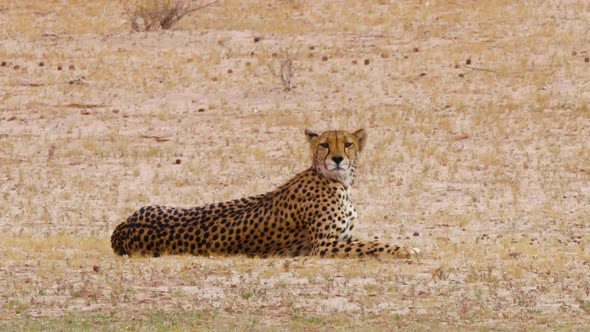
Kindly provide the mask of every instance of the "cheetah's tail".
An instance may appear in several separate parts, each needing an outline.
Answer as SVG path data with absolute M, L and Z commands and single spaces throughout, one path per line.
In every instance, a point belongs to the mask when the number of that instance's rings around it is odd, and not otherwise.
M 125 246 L 125 236 L 123 230 L 125 223 L 125 222 L 118 225 L 113 232 L 112 236 L 111 237 L 111 246 L 113 250 L 116 254 L 121 256 L 130 254 L 129 250 Z

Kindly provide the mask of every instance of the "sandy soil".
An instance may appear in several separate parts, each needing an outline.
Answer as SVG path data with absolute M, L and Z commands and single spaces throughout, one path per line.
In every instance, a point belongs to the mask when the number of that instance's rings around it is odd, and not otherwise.
M 587 329 L 590 324 L 590 43 L 590 6 L 584 1 L 465 2 L 460 4 L 449 1 L 336 3 L 329 1 L 224 1 L 188 16 L 170 31 L 131 32 L 122 3 L 97 1 L 86 3 L 41 2 L 0 3 L 0 69 L 0 325 L 6 328 L 67 327 L 84 318 L 89 329 L 108 324 L 147 325 L 166 330 L 168 320 L 180 327 L 275 329 L 383 328 L 395 326 L 401 329 Z M 135 209 L 147 204 L 190 206 L 267 192 L 310 164 L 303 130 L 368 128 L 369 139 L 353 194 L 360 217 L 357 235 L 423 249 L 422 257 L 414 261 L 322 260 L 311 258 L 250 259 L 242 257 L 206 257 L 120 258 L 111 253 L 109 239 L 113 228 Z M 295 64 L 294 89 L 288 92 L 271 72 L 283 58 L 287 49 Z M 200 319 L 181 318 L 198 312 Z

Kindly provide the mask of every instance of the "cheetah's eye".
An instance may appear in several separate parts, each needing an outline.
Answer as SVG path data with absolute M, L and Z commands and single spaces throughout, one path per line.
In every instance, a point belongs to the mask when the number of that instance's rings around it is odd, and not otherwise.
M 319 144 L 322 148 L 326 148 L 325 149 L 329 148 L 329 144 L 327 143 L 321 143 Z
M 343 145 L 347 148 L 348 148 L 352 146 L 354 144 L 350 142 L 347 142 Z

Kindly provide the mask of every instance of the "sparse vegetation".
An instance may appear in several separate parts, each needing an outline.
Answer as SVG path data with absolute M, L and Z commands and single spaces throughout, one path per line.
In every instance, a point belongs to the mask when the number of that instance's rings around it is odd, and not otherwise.
M 280 55 L 273 54 L 272 60 L 266 65 L 273 76 L 279 79 L 285 91 L 291 91 L 293 87 L 293 80 L 295 76 L 296 72 L 293 62 L 293 58 L 291 53 L 288 49 L 284 49 L 280 51 Z
M 126 12 L 131 25 L 132 30 L 139 31 L 168 30 L 178 23 L 182 18 L 191 13 L 202 9 L 218 2 L 218 0 L 206 2 L 198 1 L 195 5 L 195 1 L 183 0 L 141 0 L 132 4 L 132 8 L 128 8 Z
M 587 330 L 590 307 L 588 211 L 590 171 L 590 132 L 588 55 L 584 42 L 590 17 L 586 1 L 478 2 L 476 6 L 457 6 L 445 1 L 357 1 L 344 6 L 330 1 L 221 1 L 194 15 L 185 14 L 168 33 L 130 33 L 128 12 L 139 2 L 97 1 L 13 1 L 0 6 L 1 32 L 0 71 L 0 330 L 189 330 L 193 329 L 300 330 Z M 144 203 L 189 206 L 265 192 L 309 165 L 302 129 L 355 128 L 366 125 L 370 136 L 352 193 L 359 212 L 358 234 L 424 250 L 422 259 L 412 262 L 294 258 L 197 257 L 121 258 L 113 255 L 108 239 L 115 226 Z M 291 79 L 283 82 L 280 60 L 291 58 Z M 272 58 L 262 50 L 290 50 Z M 273 61 L 276 79 L 269 74 L 268 62 Z M 195 8 L 208 3 L 183 1 Z M 281 92 L 296 86 L 297 93 Z M 163 28 L 156 19 L 152 29 Z

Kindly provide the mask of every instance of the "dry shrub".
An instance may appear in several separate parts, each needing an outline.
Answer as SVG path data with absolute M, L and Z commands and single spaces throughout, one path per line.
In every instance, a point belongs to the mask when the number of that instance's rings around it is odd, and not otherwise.
M 273 76 L 280 78 L 283 87 L 286 91 L 290 91 L 293 87 L 293 79 L 295 75 L 295 69 L 293 65 L 293 58 L 290 53 L 288 49 L 281 50 L 281 58 L 267 64 L 270 71 Z
M 219 0 L 209 2 L 197 1 L 199 2 L 176 0 L 140 0 L 126 10 L 131 26 L 134 31 L 152 31 L 162 29 L 166 30 L 171 28 L 186 15 L 214 4 Z

